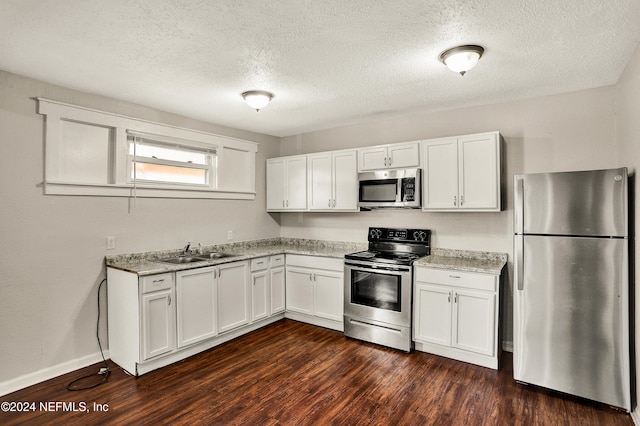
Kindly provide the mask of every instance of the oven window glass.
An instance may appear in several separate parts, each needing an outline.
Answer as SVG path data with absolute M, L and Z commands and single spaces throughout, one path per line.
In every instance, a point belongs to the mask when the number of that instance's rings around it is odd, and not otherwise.
M 360 181 L 360 202 L 396 202 L 396 197 L 398 181 L 397 179 L 384 179 L 386 180 L 364 181 Z
M 351 303 L 400 312 L 401 310 L 401 276 L 397 275 L 389 275 L 355 270 L 351 270 Z

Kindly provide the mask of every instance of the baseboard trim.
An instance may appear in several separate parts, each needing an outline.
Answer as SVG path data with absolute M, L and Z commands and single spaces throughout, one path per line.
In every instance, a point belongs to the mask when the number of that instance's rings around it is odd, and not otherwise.
M 79 369 L 102 361 L 102 356 L 99 351 L 96 353 L 72 360 L 30 373 L 0 383 L 0 396 L 4 396 L 11 393 L 42 382 Z M 104 355 L 105 359 L 109 359 L 109 353 L 105 350 Z
M 504 351 L 513 353 L 513 341 L 503 341 L 502 346 L 502 347 Z
M 635 410 L 630 413 L 631 415 L 631 417 L 635 425 L 640 425 L 640 415 L 639 410 Z

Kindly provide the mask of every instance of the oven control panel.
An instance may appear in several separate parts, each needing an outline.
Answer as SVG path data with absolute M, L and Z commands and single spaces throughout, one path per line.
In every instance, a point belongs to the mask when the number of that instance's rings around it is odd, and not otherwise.
M 426 229 L 416 229 L 394 228 L 373 228 L 369 228 L 368 241 L 381 241 L 404 242 L 424 242 L 429 243 L 431 231 Z

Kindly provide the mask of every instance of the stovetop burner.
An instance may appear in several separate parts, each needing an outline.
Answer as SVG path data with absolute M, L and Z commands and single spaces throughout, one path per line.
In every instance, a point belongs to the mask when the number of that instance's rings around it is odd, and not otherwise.
M 430 254 L 430 230 L 418 229 L 374 228 L 370 228 L 368 236 L 369 246 L 368 250 L 345 255 L 345 259 L 405 265 L 411 265 L 416 259 Z
M 385 251 L 362 251 L 354 253 L 348 254 L 344 258 L 355 260 L 365 260 L 379 262 L 383 263 L 404 264 L 410 265 L 416 259 L 427 254 L 419 254 L 403 252 Z

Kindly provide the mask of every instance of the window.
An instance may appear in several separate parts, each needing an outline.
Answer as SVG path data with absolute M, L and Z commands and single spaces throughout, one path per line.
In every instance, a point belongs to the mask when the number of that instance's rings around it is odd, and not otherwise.
M 207 188 L 215 188 L 215 174 L 216 152 L 214 148 L 200 148 L 185 144 L 162 143 L 157 141 L 158 137 L 141 136 L 131 132 L 128 136 L 129 150 L 129 182 L 133 183 L 150 184 L 179 185 Z

